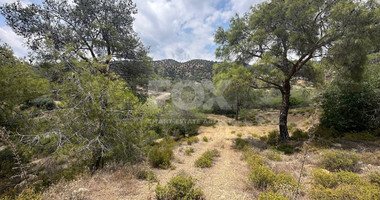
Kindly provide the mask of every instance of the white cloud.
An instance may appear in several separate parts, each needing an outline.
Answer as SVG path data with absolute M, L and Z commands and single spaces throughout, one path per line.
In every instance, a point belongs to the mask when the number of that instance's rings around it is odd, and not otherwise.
M 145 45 L 150 47 L 150 51 L 149 55 L 155 59 L 161 59 L 170 58 L 182 61 L 199 58 L 204 59 L 215 60 L 213 36 L 217 27 L 228 24 L 229 20 L 236 13 L 242 14 L 248 11 L 251 5 L 265 0 L 173 0 L 133 0 L 137 3 L 138 13 L 135 17 L 134 28 Z M 0 27 L 0 33 L 1 39 L 11 45 L 17 55 L 22 56 L 26 55 L 26 48 L 22 44 L 22 40 L 8 27 Z M 0 0 L 0 4 L 9 3 L 16 1 L 14 0 Z M 38 0 L 23 0 L 24 5 L 32 2 L 38 2 Z
M 252 3 L 262 2 L 264 0 L 233 0 L 229 1 L 223 0 L 194 0 L 190 1 L 182 0 L 173 0 L 169 1 L 165 0 L 147 0 L 137 2 L 138 13 L 135 18 L 134 28 L 146 46 L 150 46 L 150 55 L 155 59 L 161 59 L 170 58 L 182 61 L 198 58 L 204 59 L 215 60 L 214 49 L 209 47 L 214 46 L 213 39 L 214 33 L 217 27 L 228 22 L 231 17 L 236 13 L 242 14 L 248 11 Z
M 7 44 L 11 46 L 16 56 L 21 57 L 26 56 L 28 51 L 27 52 L 27 47 L 23 45 L 23 38 L 15 34 L 11 28 L 7 26 L 1 26 L 0 29 L 0 34 L 1 42 L 7 43 Z

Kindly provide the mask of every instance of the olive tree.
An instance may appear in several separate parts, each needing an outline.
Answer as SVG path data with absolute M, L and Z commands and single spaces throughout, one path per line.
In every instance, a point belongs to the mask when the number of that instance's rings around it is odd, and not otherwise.
M 215 42 L 220 45 L 216 50 L 216 56 L 223 59 L 235 61 L 246 65 L 253 63 L 253 81 L 251 87 L 258 89 L 278 89 L 282 95 L 282 105 L 279 118 L 279 127 L 282 140 L 287 140 L 289 136 L 287 125 L 287 119 L 290 102 L 291 80 L 313 61 L 318 61 L 328 56 L 334 60 L 340 60 L 343 66 L 347 60 L 353 68 L 362 65 L 361 59 L 367 54 L 359 51 L 367 50 L 364 47 L 371 42 L 370 36 L 378 28 L 378 18 L 374 14 L 378 7 L 377 3 L 373 1 L 368 1 L 364 3 L 352 0 L 271 0 L 251 8 L 250 12 L 241 17 L 237 15 L 232 18 L 228 29 L 218 28 L 215 35 Z M 348 44 L 356 44 L 355 48 L 351 48 L 349 53 L 344 52 Z M 351 55 L 349 60 L 347 55 Z

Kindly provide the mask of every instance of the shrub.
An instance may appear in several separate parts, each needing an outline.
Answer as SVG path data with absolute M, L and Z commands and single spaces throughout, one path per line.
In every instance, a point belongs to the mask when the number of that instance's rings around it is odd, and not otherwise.
M 231 134 L 235 134 L 237 132 L 235 131 L 231 131 Z
M 185 155 L 190 156 L 192 152 L 193 154 L 194 152 L 194 148 L 190 147 L 191 148 L 187 148 L 185 151 Z
M 309 138 L 308 134 L 300 129 L 296 129 L 295 131 L 294 129 L 292 136 L 290 138 L 291 140 L 300 141 L 304 141 L 309 139 Z
M 56 108 L 56 105 L 53 99 L 44 97 L 41 97 L 34 99 L 29 103 L 32 105 L 38 108 L 42 108 L 50 110 L 52 110 Z
M 271 191 L 263 193 L 262 192 L 259 196 L 258 200 L 289 200 L 289 198 L 285 197 L 281 194 L 279 193 L 275 193 Z
M 342 139 L 346 140 L 359 141 L 357 140 L 366 141 L 376 141 L 378 138 L 375 136 L 366 131 L 362 131 L 364 132 L 356 133 L 349 133 L 344 135 Z
M 290 123 L 287 127 L 289 131 L 289 132 L 293 132 L 293 129 L 296 128 L 297 125 L 294 123 Z
M 199 188 L 195 188 L 195 184 L 193 179 L 192 177 L 181 174 L 174 177 L 168 182 L 166 186 L 157 185 L 155 191 L 157 200 L 177 200 L 181 199 L 186 200 L 199 200 L 204 199 L 204 197 L 203 193 Z
M 267 137 L 267 144 L 272 145 L 277 145 L 279 141 L 280 137 L 280 135 L 278 131 L 279 130 L 272 130 L 274 131 L 270 131 Z
M 198 167 L 203 168 L 207 168 L 212 167 L 213 162 L 215 158 L 220 156 L 220 154 L 218 150 L 214 149 L 215 150 L 209 150 L 203 153 L 201 157 L 198 158 L 195 162 L 195 166 Z
M 34 190 L 30 189 L 25 189 L 22 193 L 15 198 L 15 200 L 42 200 L 42 195 L 40 193 L 36 193 Z
M 371 116 L 367 114 L 373 112 L 373 110 L 378 109 L 378 94 L 375 93 L 373 88 L 367 83 L 339 82 L 335 82 L 330 86 L 323 96 L 322 105 L 323 112 L 320 120 L 322 125 L 328 128 L 332 128 L 338 131 L 342 135 L 347 132 L 351 131 L 360 132 L 371 127 Z
M 203 140 L 204 142 L 208 142 L 208 138 L 205 136 L 204 135 Z
M 380 172 L 376 171 L 374 171 L 370 173 L 369 176 L 370 182 L 378 185 L 379 187 L 380 185 Z
M 336 174 L 339 181 L 339 183 L 348 184 L 361 184 L 362 182 L 362 181 L 358 175 L 352 172 L 344 171 L 340 171 L 337 173 Z
M 315 186 L 321 185 L 322 186 L 325 188 L 333 188 L 337 186 L 339 182 L 337 175 L 321 169 L 318 169 L 314 170 L 312 175 L 313 179 L 313 182 Z
M 294 147 L 292 145 L 285 143 L 284 144 L 280 144 L 280 145 L 276 147 L 277 150 L 285 153 L 286 154 L 290 154 L 294 153 Z
M 342 200 L 352 199 L 359 200 L 380 199 L 380 192 L 379 187 L 371 184 L 353 185 L 346 184 L 342 184 L 334 188 L 325 188 L 321 186 L 316 187 L 312 188 L 311 193 L 310 191 L 310 196 L 312 199 L 321 200 L 331 200 L 329 199 Z
M 249 142 L 247 140 L 240 138 L 235 138 L 234 141 L 234 146 L 233 146 L 235 149 L 242 150 L 246 148 L 248 146 Z
M 270 170 L 268 166 L 260 165 L 255 165 L 252 170 L 249 176 L 249 182 L 255 186 L 257 188 L 264 189 L 268 187 L 269 185 L 273 185 L 274 179 L 275 181 L 275 176 L 274 172 Z
M 320 162 L 320 166 L 330 171 L 337 171 L 341 170 L 348 171 L 357 171 L 358 169 L 359 156 L 356 153 L 343 151 L 333 150 L 329 150 L 324 153 L 321 158 Z
M 143 180 L 145 180 L 151 182 L 157 182 L 158 180 L 157 176 L 156 175 L 153 171 L 147 170 L 139 170 L 137 174 L 137 178 Z
M 290 174 L 280 173 L 281 174 L 277 174 L 274 182 L 272 187 L 274 191 L 281 192 L 285 195 L 293 194 L 296 191 L 297 187 L 297 182 Z
M 260 136 L 254 133 L 252 135 L 253 138 L 260 138 Z
M 173 152 L 172 147 L 168 146 L 170 145 L 164 145 L 160 144 L 152 147 L 148 155 L 148 160 L 151 165 L 156 168 L 168 169 L 171 165 L 170 159 L 171 160 L 173 156 Z
M 254 167 L 258 165 L 263 165 L 265 164 L 265 160 L 259 155 L 255 153 L 251 152 L 246 152 L 244 155 L 247 160 L 248 167 L 252 169 L 256 168 Z
M 192 145 L 194 143 L 198 143 L 199 142 L 199 138 L 194 136 L 189 138 L 188 137 L 187 143 L 188 145 Z
M 238 137 L 242 137 L 242 133 L 238 133 L 237 135 Z
M 277 153 L 272 151 L 268 152 L 264 155 L 270 160 L 275 161 L 282 161 L 282 160 L 281 156 Z

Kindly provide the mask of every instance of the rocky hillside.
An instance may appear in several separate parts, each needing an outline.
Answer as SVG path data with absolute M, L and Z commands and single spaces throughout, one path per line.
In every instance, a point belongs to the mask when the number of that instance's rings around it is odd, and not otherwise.
M 211 80 L 213 76 L 212 72 L 213 70 L 213 66 L 216 62 L 213 61 L 201 60 L 200 59 L 192 60 L 183 63 L 170 59 L 164 59 L 166 60 L 153 61 L 153 66 L 156 73 L 162 77 L 173 80 L 180 79 L 191 80 L 195 80 L 199 81 L 203 79 L 207 79 Z

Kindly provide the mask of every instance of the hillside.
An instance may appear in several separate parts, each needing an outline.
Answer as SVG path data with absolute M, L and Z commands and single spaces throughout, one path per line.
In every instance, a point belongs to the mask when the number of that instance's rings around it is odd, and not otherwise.
M 164 78 L 167 78 L 173 80 L 178 79 L 195 80 L 199 81 L 205 79 L 212 79 L 213 75 L 212 73 L 213 69 L 213 65 L 217 62 L 197 59 L 184 62 L 180 62 L 170 59 L 164 59 L 166 60 L 153 61 L 152 64 L 156 73 L 157 74 Z

